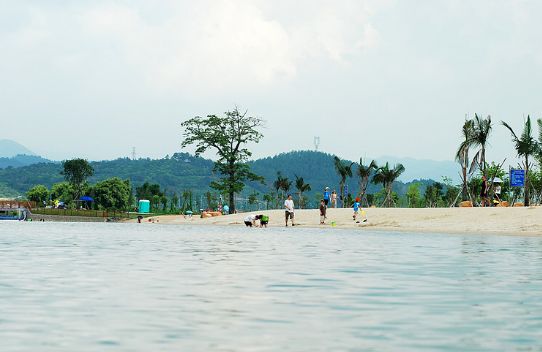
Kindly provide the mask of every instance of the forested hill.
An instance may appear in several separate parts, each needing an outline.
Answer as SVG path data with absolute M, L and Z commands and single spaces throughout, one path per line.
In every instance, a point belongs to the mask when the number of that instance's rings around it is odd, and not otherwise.
M 166 157 L 162 159 L 143 159 L 133 160 L 125 158 L 108 161 L 90 162 L 95 171 L 95 175 L 88 180 L 92 183 L 116 176 L 130 180 L 135 187 L 145 182 L 157 183 L 169 193 L 182 191 L 190 189 L 196 193 L 202 193 L 208 191 L 210 182 L 216 177 L 213 173 L 213 162 L 207 159 L 197 158 L 185 153 L 177 153 L 170 157 Z M 312 185 L 312 194 L 321 193 L 323 187 L 327 186 L 338 191 L 338 184 L 339 178 L 335 172 L 332 155 L 320 152 L 308 151 L 295 151 L 257 160 L 250 163 L 255 173 L 265 177 L 267 184 L 251 183 L 245 193 L 255 190 L 261 194 L 270 192 L 278 171 L 293 181 L 296 175 L 303 177 L 305 182 Z M 48 187 L 63 180 L 60 163 L 41 163 L 17 168 L 11 167 L 0 169 L 0 184 L 4 184 L 5 188 L 24 194 L 28 189 L 37 184 L 42 184 Z M 347 183 L 349 188 L 353 193 L 357 190 L 358 178 L 353 176 Z M 401 195 L 405 193 L 408 184 L 398 182 L 394 189 Z M 369 193 L 377 192 L 381 187 L 370 184 Z M 420 181 L 423 188 L 434 181 Z

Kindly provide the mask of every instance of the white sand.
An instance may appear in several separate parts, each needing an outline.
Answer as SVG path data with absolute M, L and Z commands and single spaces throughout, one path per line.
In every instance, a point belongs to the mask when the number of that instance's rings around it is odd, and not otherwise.
M 355 228 L 361 231 L 372 230 L 416 232 L 447 233 L 502 234 L 542 235 L 542 207 L 531 207 L 529 208 L 448 208 L 426 209 L 380 208 L 366 210 L 368 222 L 359 224 L 352 221 L 352 209 L 328 209 L 326 225 L 319 225 L 319 210 L 296 210 L 295 216 L 296 224 L 303 227 L 332 227 L 330 222 L 336 222 L 335 228 Z M 247 213 L 202 219 L 198 217 L 187 219 L 180 215 L 157 216 L 152 218 L 163 224 L 223 225 L 244 226 L 243 220 Z M 251 212 L 255 214 L 267 214 L 270 218 L 269 227 L 284 226 L 284 210 L 271 210 L 269 211 Z

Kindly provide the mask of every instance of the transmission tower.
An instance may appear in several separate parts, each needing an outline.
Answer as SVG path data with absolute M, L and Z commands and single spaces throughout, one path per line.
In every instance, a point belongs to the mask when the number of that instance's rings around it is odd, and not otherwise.
M 318 151 L 320 143 L 320 138 L 319 136 L 315 136 L 314 139 L 315 152 L 316 151 Z

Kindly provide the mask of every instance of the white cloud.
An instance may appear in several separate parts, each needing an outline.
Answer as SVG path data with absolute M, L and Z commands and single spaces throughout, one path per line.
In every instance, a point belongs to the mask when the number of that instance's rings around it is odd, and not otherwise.
M 191 95 L 206 95 L 230 89 L 252 90 L 258 87 L 265 87 L 295 77 L 306 63 L 320 60 L 346 64 L 349 57 L 375 45 L 379 35 L 370 21 L 373 1 L 344 1 L 343 7 L 328 1 L 301 2 L 294 4 L 283 3 L 273 7 L 266 1 L 207 0 L 198 2 L 186 1 L 162 1 L 160 7 L 151 7 L 148 2 L 98 2 L 62 7 L 33 6 L 30 10 L 29 23 L 13 34 L 14 42 L 20 41 L 29 49 L 43 54 L 44 48 L 48 48 L 48 59 L 60 66 L 97 67 L 104 71 L 121 69 L 141 79 L 148 88 L 162 92 L 171 91 Z

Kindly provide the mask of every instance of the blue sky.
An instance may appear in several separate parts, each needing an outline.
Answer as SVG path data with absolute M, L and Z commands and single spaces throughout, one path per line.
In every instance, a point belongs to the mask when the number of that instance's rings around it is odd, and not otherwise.
M 542 12 L 541 1 L 392 1 L 280 1 L 64 1 L 0 1 L 0 78 L 0 138 L 12 139 L 49 158 L 60 159 L 81 156 L 91 159 L 106 159 L 129 155 L 135 146 L 139 156 L 159 157 L 179 150 L 182 121 L 195 115 L 218 114 L 237 105 L 267 120 L 264 140 L 254 148 L 256 158 L 294 149 L 311 149 L 314 135 L 321 137 L 321 149 L 351 159 L 389 155 L 440 160 L 453 159 L 465 114 L 491 114 L 496 122 L 504 120 L 519 129 L 526 114 L 542 119 L 542 101 L 538 94 L 542 71 L 542 25 L 537 16 Z M 496 124 L 488 156 L 495 161 L 515 157 L 507 130 Z

